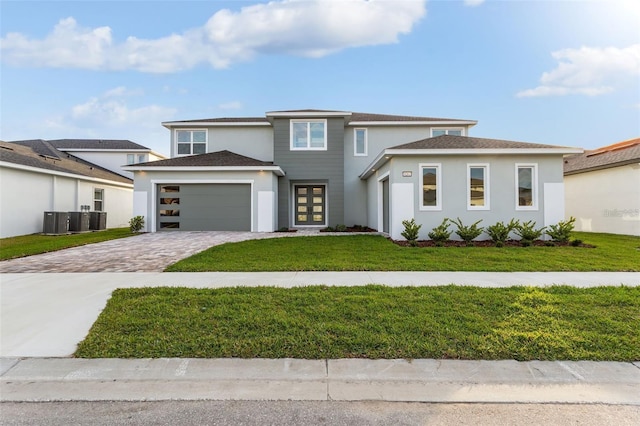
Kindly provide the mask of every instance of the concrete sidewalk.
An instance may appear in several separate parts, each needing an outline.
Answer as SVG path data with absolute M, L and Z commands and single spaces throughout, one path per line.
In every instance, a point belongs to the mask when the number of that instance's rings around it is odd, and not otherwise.
M 0 386 L 1 401 L 149 401 L 172 400 L 276 400 L 389 401 L 491 403 L 585 403 L 640 405 L 640 363 L 602 362 L 545 362 L 433 360 L 378 360 L 344 359 L 333 360 L 263 359 L 96 359 L 5 359 L 1 360 L 2 382 Z
M 70 356 L 75 350 L 78 343 L 84 338 L 104 307 L 114 289 L 121 288 L 160 286 L 180 286 L 198 288 L 216 288 L 232 286 L 268 286 L 289 287 L 320 284 L 346 286 L 350 285 L 383 284 L 391 286 L 426 286 L 454 284 L 488 287 L 504 287 L 516 285 L 545 286 L 556 284 L 564 284 L 580 287 L 589 287 L 605 285 L 617 285 L 640 286 L 640 273 L 615 273 L 601 272 L 587 273 L 553 272 L 534 273 L 448 272 L 366 272 L 281 272 L 247 273 L 34 273 L 0 274 L 0 357 L 49 357 Z

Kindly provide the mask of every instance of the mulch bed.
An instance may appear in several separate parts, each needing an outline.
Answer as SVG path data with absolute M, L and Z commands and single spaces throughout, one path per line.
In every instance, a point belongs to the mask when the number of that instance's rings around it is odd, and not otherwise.
M 574 247 L 571 243 L 556 243 L 549 241 L 536 240 L 531 243 L 531 246 L 543 247 L 547 246 L 552 247 Z M 464 241 L 450 240 L 442 243 L 441 247 L 467 247 Z M 490 240 L 483 240 L 481 241 L 473 241 L 473 247 L 495 247 L 495 243 Z M 438 247 L 433 240 L 418 240 L 416 246 L 419 247 Z M 523 247 L 519 240 L 507 240 L 502 247 Z M 409 247 L 411 246 L 408 241 L 402 240 L 394 240 L 388 239 L 397 245 L 405 247 Z M 595 248 L 595 246 L 588 244 L 580 243 L 576 247 L 591 248 Z

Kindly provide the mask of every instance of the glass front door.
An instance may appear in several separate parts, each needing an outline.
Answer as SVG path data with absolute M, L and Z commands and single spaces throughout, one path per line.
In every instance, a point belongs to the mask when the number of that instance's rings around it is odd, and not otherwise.
M 325 200 L 325 186 L 321 185 L 294 185 L 295 199 L 295 226 L 325 226 L 325 210 L 326 205 Z

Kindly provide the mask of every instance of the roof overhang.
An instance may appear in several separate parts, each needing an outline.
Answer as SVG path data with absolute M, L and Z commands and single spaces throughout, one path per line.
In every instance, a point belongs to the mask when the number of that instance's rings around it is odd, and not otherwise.
M 120 153 L 127 152 L 143 152 L 148 153 L 152 152 L 151 149 L 145 148 L 144 149 L 138 148 L 129 149 L 125 148 L 119 149 L 110 149 L 88 148 L 55 148 L 59 151 L 64 152 L 116 152 Z
M 250 121 L 219 122 L 199 121 L 191 122 L 162 122 L 161 125 L 166 128 L 169 129 L 181 127 L 236 127 L 241 126 L 270 127 L 271 123 L 267 121 L 262 122 Z
M 603 165 L 593 166 L 564 172 L 564 176 L 568 176 L 578 174 L 607 169 L 626 166 L 630 165 L 640 167 L 640 159 L 633 159 L 631 160 L 623 161 L 614 163 L 610 163 Z
M 430 121 L 425 121 L 350 121 L 347 125 L 352 127 L 355 126 L 362 126 L 360 127 L 369 126 L 473 126 L 477 124 L 477 121 L 470 120 L 466 121 Z
M 352 112 L 342 111 L 271 111 L 266 113 L 266 117 L 280 118 L 299 117 L 316 117 L 320 118 L 333 117 L 348 117 L 352 115 Z
M 581 153 L 584 151 L 580 148 L 558 147 L 560 148 L 524 148 L 490 149 L 384 149 L 367 167 L 359 176 L 360 179 L 366 179 L 393 157 L 398 156 L 432 156 L 455 155 L 554 155 L 560 155 Z
M 63 172 L 47 169 L 23 165 L 2 161 L 0 161 L 0 167 L 3 167 L 32 172 L 76 179 L 114 186 L 122 187 L 129 189 L 133 189 L 133 183 L 128 183 L 93 177 L 78 174 Z
M 123 166 L 122 169 L 128 171 L 136 172 L 137 171 L 150 171 L 148 172 L 158 171 L 167 172 L 165 171 L 176 172 L 202 171 L 223 172 L 241 172 L 245 171 L 256 172 L 271 172 L 280 177 L 285 176 L 285 172 L 278 166 L 139 166 L 131 165 L 129 166 Z

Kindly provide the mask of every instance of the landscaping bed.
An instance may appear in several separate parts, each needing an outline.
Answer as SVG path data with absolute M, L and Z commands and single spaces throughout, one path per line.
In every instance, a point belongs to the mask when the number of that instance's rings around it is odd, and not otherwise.
M 473 241 L 470 245 L 464 241 L 450 240 L 438 243 L 432 240 L 418 240 L 413 244 L 405 240 L 394 240 L 389 238 L 390 241 L 399 246 L 406 247 L 496 247 L 496 244 L 492 240 Z M 524 246 L 520 240 L 508 240 L 503 243 L 503 247 L 572 247 L 595 248 L 596 246 L 590 244 L 586 244 L 577 240 L 570 242 L 557 242 L 538 240 L 532 241 L 529 246 Z

